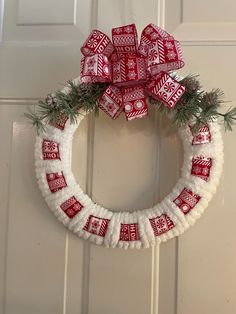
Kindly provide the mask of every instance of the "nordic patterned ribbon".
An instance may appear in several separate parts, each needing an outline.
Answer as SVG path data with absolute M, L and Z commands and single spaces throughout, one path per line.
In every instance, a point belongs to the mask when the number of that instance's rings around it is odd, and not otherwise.
M 81 51 L 84 56 L 81 61 L 81 80 L 86 83 L 101 82 L 107 82 L 111 83 L 100 98 L 99 107 L 107 113 L 112 119 L 116 119 L 121 112 L 124 110 L 127 120 L 146 116 L 148 111 L 146 100 L 146 95 L 150 95 L 154 98 L 162 102 L 170 108 L 174 107 L 176 103 L 184 93 L 185 88 L 169 75 L 168 72 L 182 68 L 184 65 L 180 43 L 165 31 L 159 27 L 152 24 L 147 25 L 142 32 L 139 46 L 138 44 L 138 38 L 135 24 L 123 26 L 112 29 L 112 43 L 107 35 L 98 30 L 93 30 L 81 48 Z

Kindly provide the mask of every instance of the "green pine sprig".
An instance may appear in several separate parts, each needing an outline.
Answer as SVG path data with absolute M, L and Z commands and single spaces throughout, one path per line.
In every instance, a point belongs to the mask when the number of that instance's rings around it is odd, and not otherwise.
M 191 123 L 192 131 L 195 132 L 202 126 L 217 119 L 223 123 L 225 130 L 232 130 L 233 126 L 236 122 L 236 107 L 230 108 L 224 113 L 220 112 L 222 104 L 225 104 L 223 92 L 219 89 L 214 89 L 209 92 L 205 92 L 202 88 L 197 75 L 189 75 L 179 81 L 185 88 L 185 92 L 177 103 L 174 108 L 170 109 L 161 102 L 149 96 L 149 102 L 154 105 L 157 110 L 170 116 L 173 122 L 177 127 L 181 127 Z M 68 83 L 69 92 L 58 91 L 54 94 L 49 94 L 45 100 L 40 100 L 34 111 L 28 110 L 25 115 L 36 129 L 38 133 L 43 132 L 47 123 L 55 124 L 59 115 L 62 114 L 68 117 L 71 123 L 75 123 L 79 114 L 81 114 L 81 109 L 87 112 L 94 112 L 98 114 L 98 108 L 99 99 L 109 84 L 107 83 L 82 83 L 78 84 L 71 80 Z
M 45 100 L 40 100 L 37 105 L 35 112 L 29 109 L 24 115 L 31 121 L 32 125 L 36 127 L 37 133 L 39 133 L 45 130 L 45 125 L 50 124 L 54 125 L 56 122 L 59 115 L 62 114 L 68 117 L 71 123 L 75 123 L 77 120 L 77 116 L 82 113 L 79 111 L 82 109 L 86 112 L 90 112 L 94 111 L 98 115 L 98 102 L 100 97 L 106 89 L 108 84 L 104 83 L 96 83 L 88 84 L 84 83 L 77 85 L 74 81 L 69 81 L 68 84 L 69 92 L 58 91 L 54 94 L 49 94 Z

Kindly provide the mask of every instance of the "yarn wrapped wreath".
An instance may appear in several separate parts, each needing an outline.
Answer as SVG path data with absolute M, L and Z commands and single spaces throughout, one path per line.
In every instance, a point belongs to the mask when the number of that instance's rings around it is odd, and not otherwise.
M 214 90 L 208 93 L 202 90 L 197 79 L 192 76 L 181 79 L 169 72 L 184 66 L 180 45 L 175 39 L 157 26 L 150 24 L 143 31 L 138 48 L 135 24 L 112 29 L 113 45 L 106 35 L 97 30 L 93 31 L 81 49 L 84 56 L 82 60 L 80 78 L 70 81 L 68 86 L 61 91 L 48 95 L 45 101 L 40 101 L 35 113 L 31 112 L 26 114 L 37 128 L 38 132 L 35 148 L 35 157 L 36 175 L 41 192 L 50 209 L 63 224 L 80 237 L 107 247 L 134 248 L 146 248 L 181 234 L 201 216 L 215 192 L 222 171 L 223 159 L 223 145 L 218 117 L 223 117 L 226 128 L 231 128 L 236 116 L 235 107 L 224 114 L 217 111 L 221 103 L 221 94 L 219 90 Z M 184 151 L 184 160 L 180 178 L 169 195 L 153 207 L 131 212 L 119 212 L 107 209 L 93 202 L 89 196 L 85 194 L 75 179 L 71 169 L 71 151 L 73 135 L 82 120 L 89 113 L 101 109 L 114 119 L 124 110 L 127 120 L 146 116 L 149 103 L 162 112 L 167 113 L 172 121 L 177 124 Z

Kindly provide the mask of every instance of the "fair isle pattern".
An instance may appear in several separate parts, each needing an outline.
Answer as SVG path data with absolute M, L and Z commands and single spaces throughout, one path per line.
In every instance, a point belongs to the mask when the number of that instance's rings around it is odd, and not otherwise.
M 66 187 L 67 185 L 67 184 L 64 177 L 63 172 L 58 172 L 56 173 L 47 173 L 46 176 L 47 181 L 48 185 L 49 188 L 52 193 L 54 193 Z
M 137 71 L 141 80 L 146 80 L 147 78 L 146 66 L 145 61 L 143 58 L 138 58 L 137 63 Z
M 120 240 L 123 241 L 136 241 L 140 239 L 138 231 L 138 224 L 136 223 L 134 224 L 121 224 L 120 229 Z
M 177 41 L 175 41 L 175 45 L 176 51 L 180 60 L 178 63 L 179 68 L 180 68 L 184 65 L 183 56 L 182 50 L 179 42 Z
M 54 141 L 49 140 L 45 139 L 44 139 L 42 143 L 42 155 L 44 160 L 60 160 L 59 144 Z
M 55 122 L 55 124 L 50 123 L 52 124 L 51 125 L 62 131 L 64 130 L 67 120 L 68 122 L 68 117 L 64 114 L 63 113 L 59 113 Z
M 127 87 L 122 88 L 123 97 L 124 105 L 124 109 L 127 120 L 132 120 L 135 118 L 140 118 L 147 115 L 148 111 L 147 103 L 146 102 L 146 98 L 144 94 L 144 90 L 142 85 L 141 85 L 134 88 L 125 88 Z
M 140 99 L 146 96 L 144 94 L 144 89 L 142 85 L 138 86 L 135 86 L 135 88 L 124 87 L 122 90 L 123 94 L 123 98 L 124 102 L 132 101 L 135 100 Z
M 166 38 L 172 39 L 173 37 L 171 36 L 164 30 L 159 27 L 158 27 L 153 24 L 150 24 L 146 26 L 142 32 L 141 37 L 139 49 L 139 51 L 142 55 L 146 57 L 148 53 L 148 50 L 152 43 L 157 42 L 155 41 L 159 38 Z
M 211 134 L 209 128 L 209 126 L 207 124 L 203 126 L 199 128 L 199 129 L 197 133 L 198 134 L 194 134 L 192 130 L 192 128 L 190 125 L 190 129 L 191 131 L 193 136 L 192 145 L 206 144 L 211 142 Z
M 148 51 L 148 70 L 152 76 L 157 74 L 161 71 L 168 71 L 169 69 L 176 70 L 184 66 L 184 63 L 180 43 L 172 39 L 171 40 L 159 39 L 158 40 L 150 45 L 149 44 Z M 156 55 L 155 52 L 159 52 Z M 153 57 L 156 56 L 155 58 Z
M 180 98 L 183 94 L 185 90 L 185 87 L 180 85 L 179 83 L 168 74 L 164 72 L 162 72 L 154 78 L 156 79 L 152 81 L 151 82 L 148 86 L 148 91 L 150 95 L 158 95 L 161 100 L 170 108 L 174 107 L 176 103 Z
M 91 215 L 91 217 L 90 215 L 86 224 L 83 229 L 84 230 L 92 234 L 98 235 L 99 236 L 104 237 L 106 233 L 108 227 L 109 221 L 108 219 L 101 218 Z
M 71 169 L 70 149 L 71 150 L 73 134 L 86 114 L 82 112 L 78 117 L 77 124 L 66 123 L 63 130 L 50 126 L 46 129 L 45 133 L 37 136 L 35 148 L 36 168 L 36 174 L 39 186 L 43 196 L 47 201 L 49 207 L 61 222 L 78 236 L 96 243 L 108 247 L 133 248 L 146 248 L 180 235 L 197 221 L 207 206 L 213 195 L 222 171 L 223 157 L 223 144 L 219 125 L 215 122 L 209 123 L 208 127 L 211 134 L 211 143 L 192 145 L 193 136 L 188 126 L 179 130 L 184 150 L 184 161 L 180 179 L 169 194 L 158 204 L 145 210 L 121 212 L 113 211 L 94 203 L 77 184 Z M 58 143 L 60 147 L 60 160 L 48 159 L 42 159 L 42 144 L 44 139 Z M 202 172 L 192 166 L 207 168 Z M 122 229 L 122 238 L 131 240 L 121 240 L 121 225 L 125 225 Z M 204 180 L 199 181 L 199 174 L 201 179 L 204 172 Z M 207 173 L 209 166 L 211 170 Z M 208 174 L 208 180 L 205 179 Z
M 99 103 L 99 107 L 113 119 L 116 119 L 120 114 L 123 110 L 122 95 L 119 89 L 113 85 L 110 85 L 105 91 L 101 98 Z
M 137 108 L 137 104 L 136 106 L 131 103 L 127 103 L 125 106 L 125 114 L 128 121 L 130 121 L 136 118 L 141 118 L 147 115 L 148 114 L 147 105 L 143 101 L 139 101 L 139 104 L 141 104 L 143 109 L 139 110 L 135 109 Z
M 84 44 L 81 48 L 81 52 L 86 56 L 90 56 L 96 54 L 101 54 L 101 53 L 108 57 L 111 55 L 114 50 L 113 46 L 108 36 L 100 31 L 98 30 L 93 30 L 93 31 L 89 36 Z
M 116 51 L 119 57 L 120 56 L 130 54 L 135 54 L 137 53 L 138 45 L 138 39 L 137 32 L 135 24 L 131 24 L 124 27 L 120 27 L 114 28 L 112 30 L 112 36 L 113 44 L 115 47 Z
M 65 213 L 69 218 L 72 218 L 80 212 L 83 207 L 83 205 L 74 197 L 76 196 L 73 196 L 67 200 L 60 205 L 60 207 Z
M 155 237 L 156 236 L 159 236 L 167 232 L 173 228 L 174 228 L 174 224 L 172 220 L 170 219 L 168 215 L 164 214 L 161 214 L 163 215 L 150 219 L 149 219 L 154 232 Z
M 206 181 L 209 179 L 211 167 L 212 165 L 212 158 L 208 158 L 203 156 L 197 156 L 199 157 L 194 157 L 192 160 L 192 165 L 191 174 L 200 178 Z
M 81 81 L 87 83 L 106 82 L 121 88 L 125 86 L 134 87 L 142 83 L 146 94 L 151 94 L 153 98 L 166 103 L 171 109 L 179 99 L 183 95 L 185 88 L 179 84 L 175 91 L 171 95 L 171 88 L 177 84 L 176 81 L 168 82 L 164 89 L 167 90 L 148 89 L 152 81 L 159 80 L 155 76 L 162 71 L 169 72 L 178 69 L 184 65 L 177 50 L 181 48 L 177 41 L 165 31 L 150 23 L 143 31 L 145 45 L 141 46 L 141 51 L 138 50 L 138 38 L 135 24 L 112 28 L 112 41 L 115 49 L 106 54 L 104 52 L 107 47 L 109 40 L 102 32 L 95 30 L 90 34 L 81 49 L 83 56 L 81 63 Z M 141 100 L 135 108 L 139 108 L 140 112 L 135 111 L 125 116 L 129 120 L 146 116 L 146 109 L 141 108 L 145 101 Z M 105 112 L 109 115 L 109 111 L 114 112 L 118 109 L 116 103 L 113 107 L 110 103 L 102 106 Z M 122 103 L 125 108 L 125 113 L 131 112 L 132 105 Z M 101 48 L 100 44 L 104 41 L 105 43 Z M 141 53 L 143 48 L 145 50 L 144 54 Z M 150 44 L 146 44 L 148 39 Z
M 143 58 L 138 57 L 134 56 L 131 56 L 127 57 L 123 57 L 119 60 L 113 64 L 113 72 L 114 70 L 113 79 L 113 84 L 122 85 L 135 81 L 138 84 L 139 81 L 146 81 L 147 77 L 145 59 Z
M 111 67 L 110 63 L 105 55 L 99 54 L 98 54 L 91 56 L 87 56 L 82 59 L 82 63 L 83 65 L 81 68 L 81 72 L 82 82 L 87 83 L 92 83 L 95 79 L 100 81 L 101 82 L 107 82 L 111 80 Z
M 178 206 L 185 215 L 190 212 L 199 201 L 202 198 L 198 195 L 193 193 L 190 189 L 184 188 L 179 195 L 173 202 Z

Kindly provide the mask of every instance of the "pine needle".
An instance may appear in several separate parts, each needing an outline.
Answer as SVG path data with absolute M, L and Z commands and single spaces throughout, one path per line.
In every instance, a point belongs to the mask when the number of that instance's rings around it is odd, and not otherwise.
M 225 114 L 218 111 L 223 101 L 223 92 L 219 89 L 214 89 L 209 92 L 205 92 L 202 88 L 197 75 L 189 75 L 178 82 L 185 87 L 185 92 L 177 103 L 174 108 L 170 109 L 162 102 L 149 96 L 148 99 L 150 104 L 154 105 L 156 109 L 162 113 L 169 115 L 171 112 L 171 118 L 174 124 L 178 127 L 187 125 L 191 123 L 193 132 L 197 132 L 199 128 L 203 125 L 216 120 L 218 117 L 222 117 L 225 130 L 231 130 L 236 121 L 236 108 L 230 108 Z M 35 113 L 29 110 L 25 115 L 31 122 L 34 127 L 36 127 L 38 133 L 45 131 L 45 125 L 49 123 L 54 125 L 61 114 L 69 118 L 71 123 L 76 123 L 78 115 L 81 114 L 81 110 L 88 112 L 94 112 L 97 116 L 99 112 L 99 99 L 109 85 L 108 83 L 82 83 L 78 84 L 71 80 L 68 82 L 69 92 L 58 91 L 54 94 L 49 94 L 45 100 L 39 101 Z

